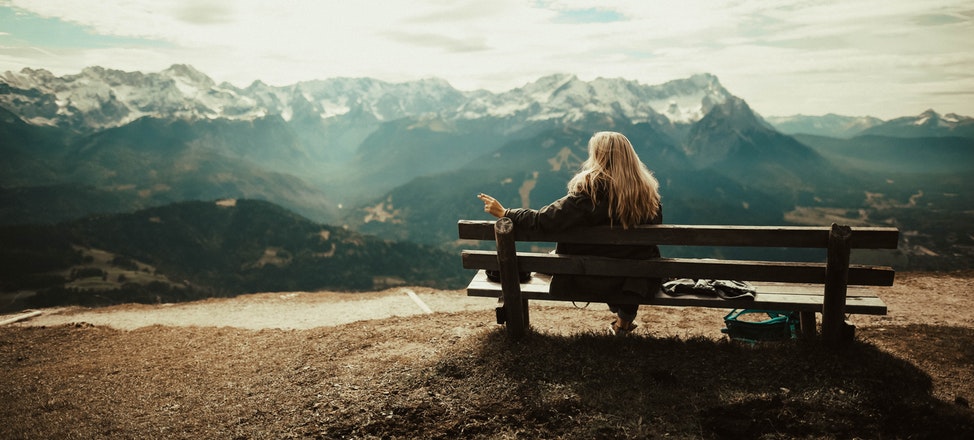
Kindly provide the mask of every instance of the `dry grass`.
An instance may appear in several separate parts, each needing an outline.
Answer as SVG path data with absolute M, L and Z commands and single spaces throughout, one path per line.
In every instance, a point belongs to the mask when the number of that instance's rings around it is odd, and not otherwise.
M 5 372 L 0 394 L 3 438 L 545 438 L 640 438 L 670 436 L 681 438 L 969 438 L 974 435 L 974 415 L 966 403 L 972 392 L 974 329 L 910 326 L 863 332 L 864 340 L 836 353 L 813 344 L 783 344 L 754 347 L 702 338 L 610 338 L 598 334 L 562 335 L 534 334 L 520 343 L 510 343 L 501 329 L 481 325 L 456 327 L 456 323 L 476 319 L 469 313 L 394 319 L 301 331 L 250 331 L 233 329 L 152 327 L 127 332 L 82 325 L 51 328 L 7 328 L 0 331 L 0 362 Z M 933 396 L 934 382 L 948 382 L 957 403 Z
M 608 317 L 604 311 L 539 306 L 533 314 L 538 330 L 516 344 L 481 311 L 391 318 L 303 330 L 246 330 L 231 328 L 154 326 L 128 331 L 84 324 L 49 327 L 0 327 L 0 419 L 0 438 L 658 438 L 974 438 L 974 415 L 968 403 L 974 392 L 974 326 L 878 320 L 860 324 L 857 341 L 843 350 L 829 350 L 815 343 L 784 343 L 748 346 L 677 326 L 663 316 L 664 328 L 650 329 L 656 310 L 644 311 L 641 332 L 636 337 L 616 338 L 575 323 Z M 670 309 L 675 314 L 706 315 L 714 311 Z

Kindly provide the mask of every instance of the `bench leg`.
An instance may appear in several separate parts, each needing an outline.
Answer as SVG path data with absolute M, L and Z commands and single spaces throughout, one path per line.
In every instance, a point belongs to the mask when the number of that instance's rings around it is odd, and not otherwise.
M 496 308 L 497 323 L 506 325 L 509 336 L 515 340 L 519 339 L 523 337 L 529 324 L 528 300 L 518 300 L 507 303 L 501 298 L 500 302 L 502 305 Z
M 495 234 L 497 245 L 497 255 L 501 281 L 503 306 L 506 324 L 509 336 L 515 340 L 519 339 L 524 336 L 528 325 L 528 313 L 527 300 L 522 298 L 520 289 L 519 270 L 516 255 L 515 242 L 513 234 L 513 222 L 508 218 L 501 218 L 495 224 Z
M 800 312 L 800 337 L 803 339 L 814 339 L 817 335 L 815 312 Z M 839 342 L 844 343 L 848 343 L 854 340 L 856 327 L 849 320 L 843 320 L 840 326 L 840 337 Z
M 799 319 L 800 317 L 800 337 L 803 339 L 812 339 L 816 337 L 817 333 L 815 312 L 800 312 Z
M 854 324 L 847 320 L 842 322 L 841 332 L 840 330 L 841 337 L 840 341 L 843 343 L 848 343 L 852 342 L 855 338 L 855 330 L 856 328 Z
M 844 320 L 844 311 L 847 294 L 849 263 L 851 250 L 849 244 L 852 232 L 850 227 L 837 225 L 833 223 L 829 236 L 826 265 L 826 278 L 824 288 L 824 298 L 822 310 L 822 335 L 827 344 L 842 344 L 847 332 Z
M 498 302 L 499 306 L 495 308 L 496 320 L 497 324 L 503 325 L 508 322 L 507 315 L 507 309 L 505 309 L 504 304 L 503 298 L 499 298 Z M 522 313 L 524 325 L 529 327 L 530 323 L 530 320 L 528 304 L 528 300 L 522 300 L 522 307 L 523 313 Z

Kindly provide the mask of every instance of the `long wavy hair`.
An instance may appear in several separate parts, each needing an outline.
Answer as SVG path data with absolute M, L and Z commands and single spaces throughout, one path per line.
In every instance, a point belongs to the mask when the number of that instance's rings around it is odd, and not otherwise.
M 569 194 L 584 194 L 591 198 L 594 204 L 599 204 L 598 198 L 604 194 L 608 197 L 610 218 L 619 221 L 624 229 L 656 217 L 660 209 L 659 182 L 640 160 L 628 139 L 620 132 L 597 132 L 589 141 L 589 157 L 581 164 L 581 169 L 568 183 Z

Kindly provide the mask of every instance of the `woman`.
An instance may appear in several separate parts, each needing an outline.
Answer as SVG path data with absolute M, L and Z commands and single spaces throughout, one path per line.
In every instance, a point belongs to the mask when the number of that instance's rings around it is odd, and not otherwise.
M 485 211 L 496 217 L 509 217 L 517 229 L 556 231 L 578 227 L 604 225 L 621 226 L 626 229 L 634 225 L 662 223 L 662 210 L 657 180 L 639 159 L 628 139 L 622 134 L 614 132 L 598 132 L 589 140 L 589 158 L 582 164 L 581 169 L 568 183 L 568 194 L 539 210 L 525 209 L 506 209 L 494 198 L 484 193 L 477 196 L 484 204 Z M 659 288 L 660 281 L 656 279 L 560 275 L 552 277 L 551 290 L 555 292 L 589 291 L 608 292 L 630 292 L 642 295 L 654 294 Z M 660 254 L 657 246 L 609 245 L 597 245 L 557 243 L 556 253 L 594 255 L 619 258 L 642 259 L 658 258 Z M 611 326 L 616 335 L 628 334 L 637 327 L 634 323 L 638 308 L 636 304 L 609 304 L 610 310 L 617 315 Z

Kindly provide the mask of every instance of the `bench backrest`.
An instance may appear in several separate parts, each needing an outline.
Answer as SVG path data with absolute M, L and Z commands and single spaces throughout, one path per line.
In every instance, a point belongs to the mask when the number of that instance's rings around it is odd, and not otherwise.
M 832 227 L 778 226 L 725 226 L 703 225 L 666 225 L 639 225 L 626 230 L 619 227 L 600 226 L 557 232 L 515 231 L 515 241 L 615 244 L 679 245 L 696 246 L 737 246 L 803 248 L 827 248 Z M 897 249 L 899 229 L 891 227 L 852 227 L 849 247 L 856 249 Z M 474 240 L 495 240 L 494 221 L 459 220 L 458 224 L 459 238 Z
M 848 268 L 846 284 L 863 285 L 893 285 L 894 272 L 890 267 L 880 266 L 848 265 L 849 249 L 896 249 L 898 242 L 898 229 L 889 227 L 847 227 L 834 225 L 830 227 L 774 226 L 651 225 L 628 228 L 595 227 L 558 232 L 513 231 L 513 240 L 528 242 L 563 242 L 597 244 L 623 244 L 789 248 L 819 248 L 827 250 L 829 262 Z M 828 262 L 821 263 L 663 258 L 655 260 L 625 260 L 588 256 L 570 256 L 539 253 L 517 252 L 517 264 L 520 271 L 617 276 L 627 276 L 729 279 L 802 283 L 826 283 Z M 495 222 L 461 220 L 458 224 L 459 239 L 496 241 Z M 464 267 L 474 269 L 499 269 L 497 253 L 492 251 L 466 250 L 462 253 Z

